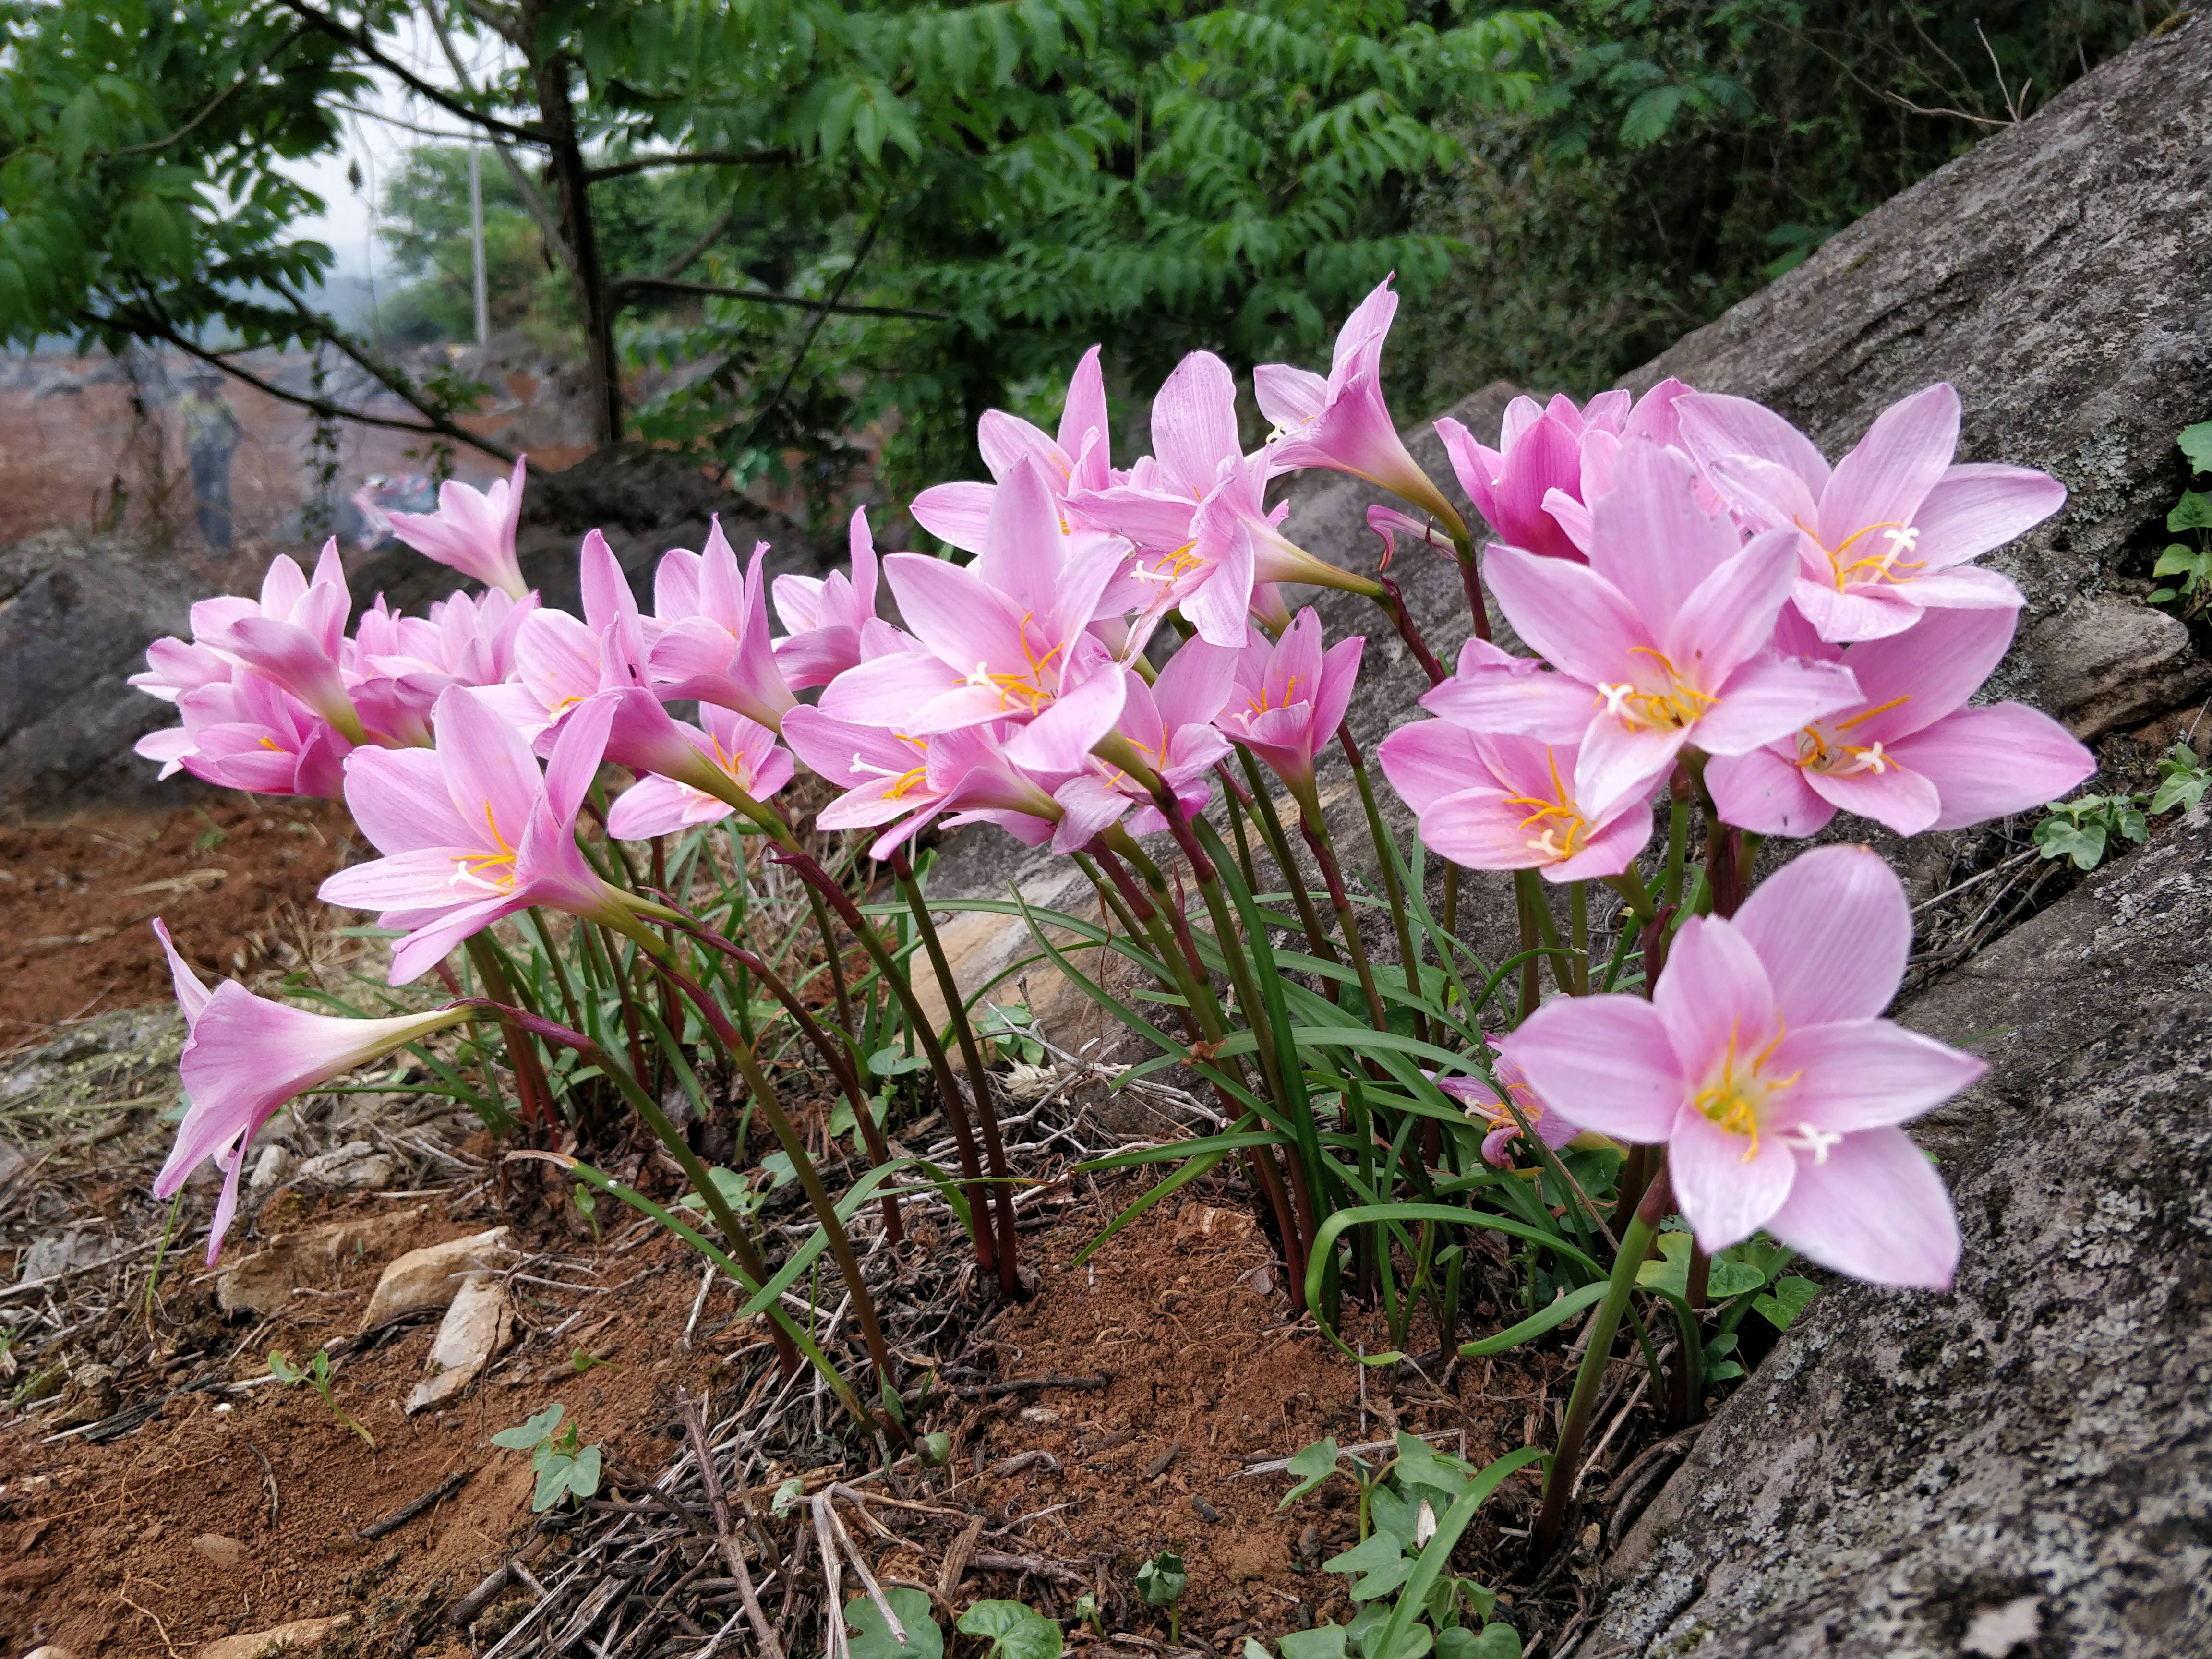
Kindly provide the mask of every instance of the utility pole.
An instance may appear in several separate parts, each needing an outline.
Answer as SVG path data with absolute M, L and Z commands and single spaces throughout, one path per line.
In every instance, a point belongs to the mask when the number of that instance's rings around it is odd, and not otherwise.
M 478 143 L 473 138 L 469 146 L 468 164 L 473 264 L 474 317 L 477 343 L 481 347 L 488 343 L 489 330 L 488 290 L 479 150 Z

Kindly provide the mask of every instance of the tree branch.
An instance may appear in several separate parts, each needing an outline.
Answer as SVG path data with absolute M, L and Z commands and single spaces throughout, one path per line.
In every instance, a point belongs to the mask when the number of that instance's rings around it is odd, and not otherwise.
M 282 0 L 283 3 L 315 29 L 349 46 L 391 74 L 419 95 L 483 129 L 516 141 L 543 144 L 544 136 L 532 129 L 516 125 L 476 109 L 423 79 L 380 51 L 364 30 L 356 30 L 301 0 Z
M 547 244 L 574 279 L 580 279 L 576 258 L 555 216 L 510 150 L 495 137 L 490 141 L 526 208 Z M 474 88 L 448 33 L 440 8 L 434 3 L 426 8 L 434 34 L 460 86 L 473 95 Z
M 744 437 L 744 446 L 749 447 L 773 411 L 785 397 L 828 317 L 838 308 L 842 296 L 874 245 L 884 217 L 879 209 L 844 272 L 841 273 L 828 298 L 819 302 L 811 323 L 778 387 L 757 414 Z M 979 1091 L 977 1100 L 981 1105 L 984 1097 Z
M 842 303 L 834 295 L 844 291 L 842 280 L 830 300 L 674 280 L 660 276 L 625 276 L 614 279 L 610 287 L 616 291 L 647 290 L 704 297 L 726 298 L 822 312 L 825 314 L 887 317 L 932 321 L 953 321 L 953 314 L 917 308 Z
M 727 230 L 737 216 L 738 209 L 734 204 L 726 209 L 690 246 L 673 258 L 655 275 L 655 280 L 667 282 L 679 277 L 682 272 L 704 255 Z M 611 292 L 621 285 L 618 280 L 610 285 Z
M 80 312 L 81 320 L 102 329 L 119 329 L 139 337 L 161 340 L 275 399 L 322 416 L 350 421 L 362 425 L 424 435 L 445 435 L 454 439 L 511 465 L 515 453 L 444 421 L 435 425 L 417 424 L 346 408 L 329 399 L 291 392 L 226 359 L 223 355 L 204 349 L 163 319 Z
M 795 160 L 795 153 L 787 148 L 780 147 L 748 152 L 718 150 L 640 156 L 592 167 L 585 174 L 587 182 L 593 183 L 661 167 L 708 166 L 750 166 L 781 164 Z
M 254 82 L 270 61 L 311 31 L 303 24 L 280 39 L 245 69 L 238 77 L 211 99 L 189 121 L 163 138 L 106 153 L 110 160 L 158 152 L 184 138 L 207 120 L 231 95 Z

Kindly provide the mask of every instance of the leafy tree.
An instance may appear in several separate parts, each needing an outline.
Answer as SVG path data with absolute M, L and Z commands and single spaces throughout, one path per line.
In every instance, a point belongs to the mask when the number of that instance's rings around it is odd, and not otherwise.
M 377 69 L 481 134 L 564 281 L 602 439 L 624 434 L 623 356 L 709 366 L 640 417 L 639 430 L 700 444 L 750 476 L 798 453 L 826 487 L 858 460 L 850 437 L 882 422 L 894 475 L 969 460 L 974 415 L 1048 380 L 1095 337 L 1115 341 L 1128 384 L 1140 392 L 1187 345 L 1211 343 L 1241 359 L 1316 346 L 1332 315 L 1394 266 L 1415 287 L 1446 268 L 1449 240 L 1407 233 L 1413 186 L 1457 153 L 1441 118 L 1531 104 L 1543 17 L 1370 0 L 1285 0 L 1185 17 L 1172 0 L 981 0 L 981 4 L 863 4 L 855 0 L 434 0 L 419 13 L 452 51 L 459 87 L 428 85 L 388 50 L 404 0 L 192 0 L 182 7 L 8 0 L 0 107 L 0 328 L 19 341 L 61 329 L 116 346 L 136 337 L 207 355 L 206 340 L 337 346 L 416 407 L 421 429 L 471 442 L 451 421 L 457 389 L 416 386 L 306 301 L 331 254 L 288 229 L 314 202 L 276 167 L 337 144 L 337 112 Z M 496 36 L 503 65 L 483 84 L 459 76 L 463 46 Z M 698 235 L 670 235 L 684 205 Z

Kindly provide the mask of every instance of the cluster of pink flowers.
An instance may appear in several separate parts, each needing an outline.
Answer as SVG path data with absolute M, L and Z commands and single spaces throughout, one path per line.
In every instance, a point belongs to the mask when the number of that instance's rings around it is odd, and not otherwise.
M 612 836 L 643 839 L 763 810 L 804 765 L 842 790 L 817 823 L 871 831 L 884 858 L 932 823 L 993 823 L 1028 844 L 1072 852 L 1206 810 L 1215 769 L 1240 744 L 1310 809 L 1316 756 L 1346 717 L 1364 641 L 1326 643 L 1315 611 L 1289 612 L 1285 583 L 1378 590 L 1289 541 L 1266 487 L 1279 473 L 1320 465 L 1383 485 L 1424 517 L 1380 507 L 1370 522 L 1473 556 L 1466 526 L 1401 443 L 1382 395 L 1381 356 L 1397 302 L 1386 281 L 1346 323 L 1327 376 L 1270 365 L 1255 375 L 1268 441 L 1243 450 L 1234 374 L 1210 353 L 1187 357 L 1153 402 L 1151 454 L 1115 468 L 1097 350 L 1076 370 L 1056 434 L 994 410 L 978 433 L 993 482 L 939 485 L 915 499 L 915 520 L 969 559 L 876 552 L 864 514 L 853 517 L 849 568 L 822 579 L 766 575 L 764 543 L 742 561 L 720 532 L 660 560 L 647 611 L 596 532 L 583 545 L 580 617 L 526 592 L 514 550 L 524 472 L 483 494 L 449 484 L 436 514 L 394 521 L 410 544 L 486 584 L 410 619 L 375 605 L 346 635 L 351 599 L 333 547 L 310 579 L 280 558 L 258 600 L 216 599 L 195 608 L 192 641 L 159 641 L 137 684 L 178 703 L 184 724 L 145 739 L 142 753 L 219 784 L 343 799 L 382 858 L 332 877 L 323 894 L 401 929 L 392 981 L 417 977 L 471 933 L 528 905 L 622 922 L 631 897 L 599 879 L 577 849 L 578 823 L 605 761 L 640 780 L 599 811 Z M 1514 402 L 1493 450 L 1449 420 L 1438 428 L 1462 485 L 1496 532 L 1481 573 L 1527 656 L 1475 639 L 1379 752 L 1429 848 L 1470 869 L 1538 870 L 1553 882 L 1621 875 L 1653 836 L 1655 799 L 1687 767 L 1729 823 L 1760 835 L 1808 836 L 1844 809 L 1906 834 L 2014 812 L 2064 793 L 2092 769 L 2087 752 L 2046 718 L 2019 705 L 1966 706 L 2009 641 L 2021 595 L 1972 561 L 2055 511 L 2064 491 L 2040 472 L 1954 462 L 1959 402 L 1938 385 L 1890 409 L 1838 465 L 1759 405 L 1667 382 L 1643 396 Z M 1762 888 L 1736 918 L 1685 923 L 1652 1000 L 1593 996 L 1549 1006 L 1504 1043 L 1497 1079 L 1443 1080 L 1489 1126 L 1485 1156 L 1503 1159 L 1521 1115 L 1552 1146 L 1585 1127 L 1675 1149 L 1677 1197 L 1708 1249 L 1767 1226 L 1831 1266 L 1901 1283 L 1943 1282 L 1957 1247 L 1947 1204 L 1895 1124 L 1970 1081 L 1973 1063 L 1881 1022 L 1911 935 L 1901 890 L 1877 858 L 1849 849 L 1809 854 Z M 224 1118 L 190 1143 L 236 1156 L 252 1127 Z M 1158 670 L 1146 647 L 1171 618 L 1188 635 Z M 903 625 L 877 614 L 886 587 Z

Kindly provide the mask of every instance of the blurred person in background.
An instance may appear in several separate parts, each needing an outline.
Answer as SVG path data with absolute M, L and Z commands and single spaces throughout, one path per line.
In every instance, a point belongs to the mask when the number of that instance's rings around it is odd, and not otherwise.
M 236 412 L 221 390 L 221 377 L 212 372 L 195 375 L 178 407 L 182 418 L 191 475 L 198 526 L 209 549 L 225 555 L 232 550 L 234 532 L 230 483 L 233 455 L 240 441 L 241 428 Z

